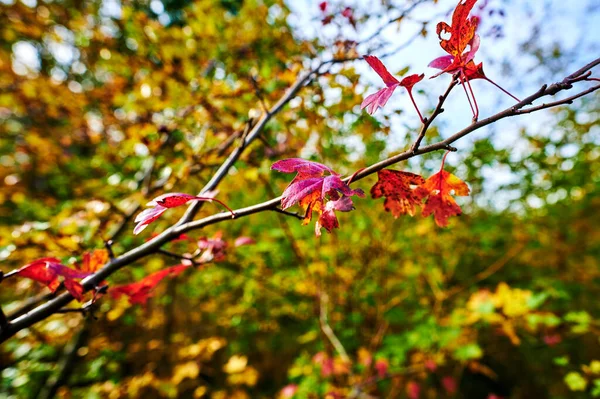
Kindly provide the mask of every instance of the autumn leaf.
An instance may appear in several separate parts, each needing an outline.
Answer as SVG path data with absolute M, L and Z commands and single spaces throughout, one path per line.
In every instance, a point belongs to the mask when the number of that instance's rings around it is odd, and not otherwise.
M 423 118 L 414 100 L 412 93 L 413 86 L 424 78 L 424 74 L 419 75 L 415 74 L 407 76 L 400 81 L 392 75 L 378 58 L 374 56 L 366 55 L 364 58 L 375 71 L 382 79 L 385 83 L 386 87 L 366 97 L 361 104 L 361 109 L 367 108 L 367 112 L 371 115 L 379 108 L 383 108 L 397 87 L 402 86 L 406 88 L 413 104 L 422 122 L 423 122 Z
M 430 62 L 429 67 L 442 70 L 431 78 L 434 78 L 444 73 L 454 74 L 457 72 L 474 115 L 474 121 L 478 118 L 479 110 L 470 81 L 474 79 L 485 79 L 516 100 L 520 100 L 491 80 L 484 74 L 482 63 L 476 64 L 473 59 L 480 46 L 480 37 L 475 33 L 480 19 L 476 16 L 468 16 L 477 0 L 460 0 L 453 13 L 451 26 L 444 22 L 438 22 L 436 29 L 440 41 L 440 45 L 449 55 L 437 58 Z M 449 39 L 444 39 L 442 35 L 450 34 Z
M 168 276 L 173 277 L 177 276 L 191 266 L 189 265 L 177 265 L 159 271 L 149 275 L 138 282 L 113 287 L 108 290 L 113 298 L 118 298 L 124 295 L 128 297 L 130 304 L 140 304 L 145 305 L 151 296 L 154 289 L 162 280 Z
M 82 271 L 82 272 L 93 273 L 103 266 L 108 261 L 109 257 L 108 251 L 104 249 L 96 250 L 92 252 L 87 252 L 83 255 L 83 259 L 82 266 L 78 269 Z
M 339 228 L 339 222 L 336 216 L 335 211 L 349 212 L 354 209 L 354 207 L 351 198 L 344 196 L 337 200 L 331 200 L 326 203 L 323 208 L 320 216 L 315 226 L 315 231 L 317 236 L 321 235 L 320 231 L 322 227 L 326 229 L 329 232 L 336 228 Z
M 426 217 L 433 214 L 436 224 L 441 227 L 446 227 L 448 224 L 448 218 L 452 216 L 457 216 L 463 214 L 461 209 L 452 196 L 465 196 L 469 195 L 469 188 L 464 182 L 454 175 L 443 170 L 445 159 L 448 153 L 447 152 L 443 159 L 440 171 L 427 179 L 424 184 L 420 185 L 414 192 L 418 197 L 427 199 L 423 207 L 422 215 Z
M 60 276 L 64 279 L 65 288 L 79 301 L 82 301 L 83 292 L 83 288 L 80 283 L 73 279 L 83 279 L 93 273 L 72 269 L 64 265 L 57 258 L 41 258 L 19 269 L 13 273 L 36 281 L 47 286 L 51 292 L 55 292 L 60 285 Z
M 167 209 L 177 207 L 186 204 L 191 201 L 197 201 L 216 202 L 223 206 L 231 213 L 232 217 L 235 217 L 234 212 L 226 205 L 222 202 L 214 198 L 217 192 L 208 192 L 201 196 L 197 196 L 181 193 L 168 193 L 155 198 L 146 205 L 152 207 L 147 209 L 146 209 L 136 216 L 135 221 L 137 224 L 133 232 L 137 235 L 147 227 L 151 223 L 159 218 Z
M 422 198 L 417 195 L 414 190 L 415 186 L 422 185 L 425 181 L 421 176 L 407 172 L 384 169 L 378 172 L 378 182 L 371 188 L 371 194 L 374 199 L 382 197 L 385 197 L 384 207 L 386 211 L 391 212 L 396 219 L 402 215 L 407 214 L 414 216 L 416 208 L 421 205 Z
M 480 18 L 473 16 L 469 18 L 470 13 L 477 0 L 460 0 L 453 13 L 451 26 L 444 22 L 439 22 L 436 27 L 436 32 L 440 40 L 440 46 L 449 54 L 456 58 L 460 58 L 468 45 L 470 45 L 476 35 L 476 31 Z M 449 40 L 442 38 L 442 34 L 450 34 Z
M 292 158 L 275 162 L 270 169 L 286 173 L 298 173 L 282 194 L 281 206 L 284 210 L 297 203 L 307 211 L 303 224 L 310 222 L 314 211 L 320 215 L 316 227 L 315 235 L 320 236 L 321 227 L 325 227 L 329 232 L 334 228 L 340 227 L 333 211 L 348 211 L 353 209 L 352 202 L 349 197 L 356 195 L 360 197 L 365 196 L 361 189 L 353 190 L 341 180 L 340 176 L 330 168 L 322 164 L 298 158 Z

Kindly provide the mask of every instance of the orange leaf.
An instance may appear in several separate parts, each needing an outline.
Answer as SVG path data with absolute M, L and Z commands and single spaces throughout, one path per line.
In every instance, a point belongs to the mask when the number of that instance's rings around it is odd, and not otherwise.
M 81 270 L 84 272 L 94 273 L 108 261 L 109 257 L 108 251 L 104 249 L 95 250 L 91 253 L 87 251 L 83 256 L 83 264 Z
M 479 21 L 477 17 L 468 18 L 470 12 L 477 0 L 461 0 L 455 9 L 452 18 L 452 27 L 444 22 L 438 23 L 436 29 L 438 35 L 440 39 L 440 45 L 446 52 L 456 57 L 460 57 L 474 37 Z M 443 39 L 441 35 L 445 33 L 450 33 L 450 39 Z
M 464 182 L 454 175 L 441 169 L 440 171 L 426 180 L 425 183 L 415 190 L 415 194 L 421 198 L 428 198 L 423 208 L 422 215 L 426 217 L 433 214 L 437 225 L 445 228 L 448 224 L 448 218 L 452 216 L 457 216 L 462 214 L 461 208 L 454 200 L 453 195 L 458 196 L 465 196 L 469 195 L 469 188 Z

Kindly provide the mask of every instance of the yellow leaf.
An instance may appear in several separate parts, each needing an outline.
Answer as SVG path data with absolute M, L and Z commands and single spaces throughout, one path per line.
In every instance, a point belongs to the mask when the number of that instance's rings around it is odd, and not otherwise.
M 199 365 L 195 361 L 191 361 L 176 366 L 174 370 L 173 376 L 171 379 L 172 382 L 177 385 L 181 383 L 184 379 L 188 378 L 191 379 L 195 379 L 199 375 L 200 369 Z
M 243 356 L 233 355 L 229 360 L 223 369 L 226 373 L 231 374 L 242 372 L 246 368 L 248 360 L 247 357 Z

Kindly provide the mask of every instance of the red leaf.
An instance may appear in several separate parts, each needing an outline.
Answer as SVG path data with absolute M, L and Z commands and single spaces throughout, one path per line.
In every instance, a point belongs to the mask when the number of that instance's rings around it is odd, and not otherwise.
M 407 214 L 414 216 L 416 207 L 420 206 L 422 198 L 416 194 L 412 186 L 422 185 L 426 181 L 422 177 L 412 173 L 385 169 L 378 172 L 378 182 L 371 188 L 371 194 L 373 198 L 385 197 L 384 207 L 386 211 L 391 212 L 396 219 L 402 215 Z
M 333 213 L 335 210 L 346 211 L 348 204 L 352 210 L 352 203 L 350 199 L 335 203 L 335 202 L 354 195 L 365 196 L 361 189 L 353 190 L 330 168 L 322 164 L 297 158 L 293 158 L 279 161 L 273 164 L 271 169 L 287 173 L 298 173 L 282 194 L 281 206 L 284 210 L 297 203 L 306 209 L 306 216 L 303 223 L 306 224 L 311 220 L 313 211 L 321 215 L 316 226 L 316 235 L 320 236 L 320 226 L 326 227 L 328 231 L 338 227 L 337 219 Z M 325 203 L 327 199 L 335 204 Z
M 434 68 L 443 70 L 440 74 L 442 73 L 453 63 L 454 57 L 450 55 L 446 55 L 448 56 L 442 56 L 437 58 L 430 62 L 431 63 L 427 66 Z
M 315 226 L 315 232 L 317 236 L 321 236 L 321 228 L 323 227 L 329 232 L 336 228 L 339 228 L 339 223 L 334 211 L 348 212 L 354 209 L 354 207 L 351 198 L 345 196 L 338 200 L 331 200 L 327 202 L 323 208 L 322 212 Z
M 469 188 L 462 180 L 450 173 L 440 169 L 440 171 L 427 179 L 425 183 L 417 188 L 415 192 L 420 198 L 428 198 L 423 208 L 422 215 L 426 217 L 433 214 L 437 225 L 443 228 L 447 226 L 449 217 L 461 215 L 462 212 L 460 207 L 455 201 L 452 195 L 459 196 L 465 196 L 469 195 Z
M 400 84 L 400 83 L 387 69 L 384 65 L 377 57 L 369 55 L 365 55 L 364 58 L 371 67 L 382 79 L 386 85 L 389 87 Z
M 83 298 L 83 286 L 78 282 L 72 279 L 65 279 L 64 283 L 67 290 L 72 296 L 80 302 L 82 302 Z
M 453 74 L 460 71 L 460 79 L 462 84 L 469 86 L 469 92 L 465 87 L 465 94 L 466 94 L 473 112 L 474 120 L 478 119 L 479 112 L 478 105 L 469 81 L 473 79 L 485 79 L 519 102 L 520 100 L 494 82 L 487 78 L 484 74 L 482 64 L 476 65 L 473 60 L 480 45 L 480 37 L 475 33 L 480 19 L 476 16 L 469 17 L 469 14 L 477 0 L 461 0 L 455 9 L 452 19 L 452 27 L 443 21 L 437 24 L 437 33 L 439 37 L 441 47 L 450 55 L 437 58 L 428 65 L 431 67 L 441 69 L 441 72 L 431 77 L 434 78 L 443 73 L 448 73 Z M 450 34 L 450 38 L 446 39 L 442 38 L 442 34 Z M 469 51 L 465 51 L 468 45 L 470 47 Z
M 413 74 L 405 77 L 400 81 L 400 86 L 401 86 L 405 87 L 410 93 L 412 91 L 412 87 L 417 83 L 424 79 L 424 74 Z
M 46 267 L 50 263 L 60 264 L 60 260 L 53 258 L 41 258 L 23 267 L 17 271 L 19 275 L 36 281 L 47 286 L 51 292 L 55 292 L 60 284 L 58 277 L 55 271 Z
M 73 280 L 84 278 L 92 274 L 90 272 L 75 270 L 61 264 L 59 259 L 54 258 L 41 258 L 19 269 L 16 274 L 39 282 L 45 285 L 54 293 L 60 284 L 59 277 L 63 277 L 65 286 L 70 293 L 78 300 L 82 301 L 83 289 L 80 283 Z
M 128 296 L 130 304 L 140 304 L 145 305 L 149 297 L 152 295 L 152 291 L 165 277 L 169 276 L 174 277 L 180 274 L 191 265 L 177 265 L 159 271 L 149 275 L 138 282 L 112 287 L 109 291 L 114 299 L 124 295 Z
M 479 47 L 480 42 L 479 37 L 475 32 L 479 21 L 478 17 L 473 16 L 469 18 L 469 14 L 474 5 L 477 0 L 466 0 L 459 2 L 453 14 L 451 26 L 444 22 L 437 23 L 437 33 L 440 40 L 440 46 L 450 55 L 437 58 L 428 65 L 431 67 L 443 70 L 431 78 L 436 77 L 443 73 L 448 73 L 453 74 L 459 70 L 465 78 L 464 71 L 467 64 L 472 61 Z M 442 38 L 442 34 L 450 34 L 450 38 L 446 39 Z M 470 46 L 470 50 L 465 52 L 467 46 Z
M 185 204 L 190 201 L 198 198 L 197 196 L 181 193 L 167 193 L 155 198 L 146 205 L 149 206 L 155 206 L 159 205 L 166 208 L 171 208 L 180 206 Z
M 452 18 L 452 27 L 444 22 L 438 23 L 436 29 L 440 42 L 441 47 L 448 53 L 456 57 L 460 57 L 474 37 L 479 22 L 478 18 L 474 16 L 469 19 L 469 14 L 477 0 L 461 0 L 455 9 Z M 443 39 L 441 35 L 445 33 L 450 33 L 450 39 Z
M 319 7 L 322 12 L 325 12 L 327 8 L 328 4 L 327 1 L 321 1 L 323 2 L 319 3 Z
M 467 80 L 480 79 L 487 79 L 487 78 L 483 70 L 483 68 L 482 63 L 481 63 L 477 65 L 472 61 L 471 61 L 465 65 L 464 71 L 464 75 Z
M 285 173 L 291 173 L 298 172 L 298 178 L 316 177 L 322 176 L 324 172 L 334 173 L 333 170 L 325 165 L 299 158 L 289 158 L 275 162 L 271 167 L 272 170 L 276 170 Z

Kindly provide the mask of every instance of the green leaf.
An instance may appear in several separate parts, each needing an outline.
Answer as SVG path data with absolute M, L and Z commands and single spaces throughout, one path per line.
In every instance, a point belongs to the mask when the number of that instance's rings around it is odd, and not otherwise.
M 559 366 L 564 366 L 568 365 L 570 360 L 568 356 L 560 356 L 562 357 L 557 357 L 553 359 L 553 363 Z
M 576 372 L 570 372 L 565 376 L 564 380 L 567 385 L 571 391 L 584 391 L 587 387 L 588 382 L 580 373 Z
M 464 361 L 481 358 L 483 356 L 483 352 L 480 346 L 476 343 L 471 343 L 457 349 L 454 353 L 455 358 L 458 360 Z

